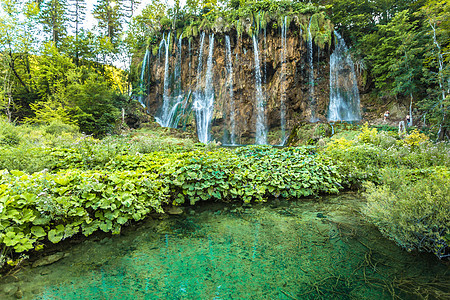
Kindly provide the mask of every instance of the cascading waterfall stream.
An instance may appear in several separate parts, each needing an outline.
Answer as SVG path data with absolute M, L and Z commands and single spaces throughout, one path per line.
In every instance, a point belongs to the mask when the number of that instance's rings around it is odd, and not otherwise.
M 182 40 L 183 34 L 180 34 L 178 41 L 177 48 L 176 66 L 175 67 L 174 82 L 176 95 L 178 98 L 181 94 L 181 75 L 182 55 Z
M 145 72 L 148 60 L 149 60 L 150 52 L 147 48 L 145 54 L 142 65 L 139 85 L 140 83 L 140 89 L 142 94 L 139 95 L 138 100 L 145 109 L 146 106 L 144 102 L 144 94 L 143 94 L 145 86 L 144 80 Z
M 234 101 L 233 80 L 233 71 L 231 51 L 230 38 L 227 34 L 225 37 L 226 51 L 226 67 L 228 76 L 227 79 L 227 85 L 229 92 L 230 101 L 229 105 L 230 113 L 230 128 L 231 126 L 230 134 L 231 144 L 234 145 L 236 144 L 236 135 L 235 130 L 236 126 L 235 121 L 235 105 Z
M 286 135 L 286 74 L 287 52 L 287 42 L 286 38 L 287 32 L 287 16 L 285 16 L 283 20 L 281 35 L 281 52 L 280 59 L 281 63 L 280 84 L 281 88 L 280 95 L 280 111 L 281 133 L 281 142 L 283 143 L 285 139 Z
M 309 96 L 310 100 L 311 118 L 310 122 L 315 122 L 316 120 L 315 114 L 316 104 L 314 86 L 315 85 L 314 78 L 313 56 L 313 41 L 311 33 L 311 28 L 312 16 L 311 16 L 308 28 L 308 54 L 309 76 Z
M 199 62 L 197 78 L 197 89 L 194 93 L 194 109 L 196 113 L 197 132 L 200 143 L 208 143 L 210 134 L 210 124 L 212 117 L 214 105 L 214 89 L 212 79 L 213 81 L 213 58 L 214 38 L 214 34 L 211 34 L 209 38 L 209 50 L 207 62 L 207 68 L 204 80 L 204 86 L 203 91 L 200 85 L 202 67 L 201 62 L 204 34 L 203 32 L 201 40 L 201 45 L 199 57 Z
M 196 91 L 200 89 L 200 83 L 203 66 L 203 49 L 205 34 L 205 32 L 202 32 L 200 39 L 200 44 L 199 48 L 198 61 L 197 71 L 196 84 Z
M 256 144 L 262 145 L 263 144 L 267 144 L 267 135 L 266 128 L 265 111 L 264 96 L 262 90 L 262 85 L 259 55 L 258 43 L 255 35 L 253 35 L 254 60 L 255 64 L 255 81 L 256 93 L 255 97 L 256 103 Z
M 181 89 L 181 85 L 182 43 L 182 33 L 178 40 L 174 74 L 173 81 L 172 95 L 169 94 L 170 77 L 169 66 L 169 60 L 170 32 L 167 37 L 167 40 L 163 40 L 161 43 L 165 48 L 165 56 L 164 79 L 163 104 L 161 111 L 160 117 L 155 118 L 158 123 L 163 127 L 177 127 L 179 119 L 179 115 L 180 105 L 183 102 L 184 96 Z
M 181 76 L 182 54 L 182 33 L 178 40 L 177 49 L 177 53 L 175 70 L 174 79 L 174 93 L 175 101 L 171 108 L 166 120 L 167 127 L 177 128 L 178 123 L 180 115 L 179 111 L 184 98 L 181 87 L 182 87 L 181 82 Z
M 360 100 L 355 69 L 346 45 L 342 37 L 335 31 L 335 48 L 330 58 L 330 98 L 328 116 L 328 121 L 358 121 L 361 119 L 360 108 Z
M 165 48 L 165 59 L 164 72 L 163 99 L 163 103 L 161 111 L 161 114 L 159 118 L 156 118 L 156 121 L 163 127 L 169 127 L 170 120 L 168 120 L 168 115 L 170 111 L 169 82 L 169 53 L 170 37 L 170 33 L 169 31 L 167 38 L 162 40 L 161 44 L 162 42 Z
M 158 60 L 160 64 L 161 58 L 161 50 L 162 48 L 165 44 L 165 33 L 163 33 L 163 36 L 161 41 L 159 45 L 158 54 Z

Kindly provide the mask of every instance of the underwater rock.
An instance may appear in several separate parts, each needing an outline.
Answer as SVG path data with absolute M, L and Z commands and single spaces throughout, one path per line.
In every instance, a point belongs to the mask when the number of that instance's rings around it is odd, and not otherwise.
M 184 212 L 182 208 L 178 207 L 171 207 L 165 212 L 171 215 L 180 215 L 184 213 L 182 212 Z
M 67 256 L 66 254 L 62 252 L 58 252 L 58 253 L 53 254 L 42 258 L 34 262 L 32 265 L 33 268 L 49 265 L 54 263 L 58 261 Z

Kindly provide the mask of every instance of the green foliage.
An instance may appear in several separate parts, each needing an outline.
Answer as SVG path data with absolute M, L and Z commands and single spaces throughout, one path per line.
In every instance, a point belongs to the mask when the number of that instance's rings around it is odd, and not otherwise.
M 330 137 L 332 133 L 332 128 L 329 124 L 315 123 L 317 124 L 305 123 L 299 123 L 293 128 L 287 141 L 286 145 L 290 146 L 307 145 L 314 145 L 321 139 L 326 137 Z
M 50 155 L 50 147 L 56 146 L 63 147 L 67 145 L 71 145 L 79 134 L 76 127 L 58 122 L 51 123 L 50 125 L 37 127 L 28 125 L 16 126 L 1 119 L 0 124 L 0 169 L 17 170 L 22 170 L 30 173 L 42 170 L 46 168 L 52 168 L 55 159 Z
M 50 39 L 56 44 L 60 43 L 62 38 L 66 35 L 66 29 L 65 24 L 67 20 L 67 1 L 49 0 L 51 1 L 45 1 L 41 6 L 40 17 L 40 21 L 44 26 L 44 31 L 50 35 Z
M 20 130 L 13 124 L 10 123 L 5 120 L 0 120 L 0 145 L 16 146 L 17 145 L 22 141 L 22 138 L 20 134 Z
M 404 95 L 409 95 L 416 92 L 420 81 L 419 79 L 422 73 L 422 62 L 423 46 L 420 45 L 421 41 L 417 30 L 418 26 L 417 21 L 411 20 L 411 14 L 407 9 L 398 13 L 385 25 L 381 24 L 377 25 L 378 31 L 371 35 L 367 35 L 362 39 L 366 45 L 367 61 L 372 66 L 371 71 L 374 77 L 376 87 L 384 94 L 393 95 L 403 94 Z
M 132 220 L 139 221 L 151 212 L 162 212 L 162 206 L 169 204 L 176 205 L 208 200 L 225 201 L 238 200 L 246 202 L 261 201 L 275 197 L 296 198 L 325 193 L 337 193 L 340 188 L 340 177 L 335 166 L 325 157 L 317 155 L 308 148 L 289 148 L 279 149 L 268 146 L 250 146 L 233 151 L 196 145 L 191 151 L 181 151 L 184 145 L 174 145 L 164 151 L 154 151 L 143 154 L 130 155 L 136 140 L 123 137 L 113 141 L 99 141 L 86 137 L 71 149 L 52 149 L 46 156 L 54 159 L 53 166 L 59 171 L 55 173 L 45 171 L 28 174 L 18 171 L 3 171 L 0 177 L 0 243 L 16 252 L 27 251 L 39 244 L 48 241 L 55 243 L 79 233 L 87 236 L 99 229 L 106 232 L 119 233 L 121 226 Z
M 358 137 L 360 141 L 364 143 L 368 143 L 377 145 L 379 143 L 380 137 L 378 136 L 378 132 L 376 128 L 374 128 L 370 129 L 368 123 L 366 122 L 361 128 L 361 132 Z
M 414 130 L 413 132 L 405 137 L 404 142 L 405 146 L 411 147 L 412 148 L 420 146 L 421 144 L 425 144 L 428 142 L 429 138 L 425 134 L 421 133 L 417 130 Z
M 300 15 L 314 15 L 316 28 L 312 34 L 317 44 L 322 48 L 330 44 L 333 29 L 331 23 L 326 14 L 324 7 L 307 4 L 300 2 L 282 1 L 264 0 L 255 2 L 249 1 L 228 2 L 228 6 L 220 6 L 214 3 L 208 2 L 204 4 L 203 14 L 197 14 L 197 10 L 188 4 L 184 9 L 184 13 L 178 14 L 176 17 L 177 23 L 174 22 L 173 16 L 167 16 L 169 9 L 165 17 L 159 17 L 160 23 L 154 26 L 149 34 L 153 36 L 162 35 L 162 31 L 182 29 L 184 38 L 188 38 L 198 36 L 198 30 L 209 32 L 228 32 L 235 29 L 239 38 L 245 32 L 250 37 L 254 34 L 258 34 L 268 25 L 276 23 L 288 16 L 288 27 L 290 22 L 294 17 L 298 20 Z M 144 10 L 143 15 L 135 19 L 140 22 L 136 26 L 143 27 L 143 25 L 149 23 L 154 24 L 154 17 Z M 151 41 L 155 46 L 161 39 L 155 39 Z M 133 52 L 138 52 L 142 45 L 140 47 L 133 50 Z
M 306 150 L 296 148 L 276 149 L 271 147 L 249 146 L 238 150 L 234 153 L 222 150 L 199 155 L 187 153 L 192 157 L 185 164 L 177 165 L 167 180 L 176 187 L 173 193 L 176 203 L 183 203 L 188 200 L 192 204 L 200 200 L 217 199 L 241 199 L 245 202 L 260 201 L 273 197 L 296 198 L 322 193 L 338 193 L 340 178 L 334 167 L 324 158 L 305 154 Z
M 106 232 L 119 233 L 122 225 L 132 220 L 137 221 L 143 219 L 151 211 L 163 212 L 161 206 L 167 199 L 161 182 L 156 174 L 151 174 L 141 171 L 124 171 L 120 172 L 68 170 L 64 173 L 52 174 L 42 172 L 31 175 L 16 171 L 9 173 L 4 171 L 0 178 L 0 242 L 8 247 L 12 247 L 17 253 L 32 249 L 36 242 L 48 240 L 55 243 L 79 233 L 87 236 L 99 229 Z
M 344 179 L 343 181 L 346 186 L 359 186 L 362 182 L 367 180 L 375 182 L 379 182 L 380 179 L 379 174 L 380 169 L 392 167 L 425 168 L 436 166 L 446 166 L 450 164 L 450 156 L 449 145 L 446 143 L 440 143 L 434 144 L 430 143 L 425 135 L 416 131 L 409 135 L 402 137 L 397 134 L 392 134 L 384 132 L 379 132 L 374 128 L 369 128 L 366 123 L 360 130 L 358 135 L 352 139 L 333 137 L 323 149 L 324 154 L 329 155 L 339 167 L 340 172 Z
M 79 130 L 77 126 L 68 124 L 57 120 L 50 122 L 47 127 L 46 125 L 44 128 L 45 132 L 52 135 L 61 135 L 64 133 L 70 133 L 77 134 Z
M 376 186 L 372 183 L 367 183 L 365 195 L 367 199 L 367 204 L 363 211 L 367 218 L 379 228 L 382 233 L 408 251 L 414 250 L 432 252 L 440 258 L 448 257 L 450 253 L 450 234 L 449 230 L 450 218 L 450 173 L 448 168 L 433 168 L 429 169 L 415 169 L 411 170 L 399 169 L 386 169 L 381 172 L 382 186 Z

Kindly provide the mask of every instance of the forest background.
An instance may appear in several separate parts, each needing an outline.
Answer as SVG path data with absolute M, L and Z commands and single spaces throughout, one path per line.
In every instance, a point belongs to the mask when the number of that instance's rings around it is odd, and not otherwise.
M 429 125 L 430 131 L 438 139 L 448 138 L 449 126 L 448 110 L 450 101 L 450 4 L 444 0 L 374 0 L 274 1 L 270 0 L 256 1 L 235 0 L 221 1 L 188 0 L 183 7 L 178 0 L 172 6 L 160 0 L 153 1 L 145 7 L 139 15 L 135 14 L 140 1 L 128 0 L 119 1 L 99 0 L 91 12 L 97 24 L 91 29 L 82 26 L 86 19 L 86 0 L 36 0 L 32 1 L 0 0 L 4 12 L 0 25 L 0 109 L 10 122 L 48 124 L 55 121 L 76 126 L 83 132 L 100 136 L 113 132 L 120 117 L 122 109 L 129 113 L 137 108 L 134 100 L 140 92 L 138 88 L 138 64 L 131 64 L 132 58 L 137 58 L 144 48 L 159 41 L 164 30 L 180 31 L 195 24 L 201 29 L 208 30 L 206 23 L 212 24 L 216 18 L 235 18 L 257 10 L 280 11 L 287 14 L 297 7 L 317 7 L 325 11 L 328 17 L 350 45 L 353 59 L 364 72 L 364 79 L 372 95 L 381 103 L 389 101 L 408 102 L 416 111 L 413 122 L 418 116 L 422 123 Z M 124 70 L 117 67 L 119 60 L 124 60 L 129 67 Z

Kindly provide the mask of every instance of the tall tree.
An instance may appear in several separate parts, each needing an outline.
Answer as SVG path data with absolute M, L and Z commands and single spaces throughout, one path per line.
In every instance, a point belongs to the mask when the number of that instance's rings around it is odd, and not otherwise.
M 94 17 L 98 20 L 98 24 L 99 28 L 103 30 L 104 36 L 108 37 L 113 44 L 116 45 L 118 40 L 118 36 L 122 29 L 122 19 L 124 15 L 121 9 L 121 1 L 103 0 L 99 0 L 97 4 L 94 9 Z
M 126 42 L 128 46 L 131 53 L 139 52 L 142 48 L 147 40 L 152 39 L 160 32 L 161 24 L 161 20 L 167 17 L 167 4 L 162 0 L 154 0 L 144 8 L 141 14 L 133 18 L 128 29 L 127 34 Z
M 29 113 L 29 104 L 37 98 L 34 81 L 31 70 L 32 69 L 31 62 L 33 56 L 37 50 L 37 34 L 38 22 L 37 18 L 39 11 L 37 3 L 33 2 L 29 2 L 0 0 L 0 3 L 5 13 L 0 23 L 0 54 L 6 77 L 4 77 L 7 83 L 4 87 L 8 99 L 7 103 L 13 103 L 15 107 L 22 111 L 9 112 L 11 118 L 20 117 Z
M 86 11 L 86 7 L 85 0 L 70 0 L 69 4 L 68 15 L 70 22 L 74 24 L 75 26 L 75 43 L 74 47 L 75 57 L 75 62 L 78 67 L 79 63 L 79 38 L 80 26 L 85 19 Z
M 67 4 L 66 0 L 48 0 L 42 3 L 41 8 L 40 16 L 41 22 L 44 26 L 44 31 L 51 35 L 51 40 L 58 46 L 62 38 L 66 36 L 67 32 L 66 28 L 68 19 L 67 16 Z
M 372 73 L 375 77 L 375 84 L 381 94 L 394 95 L 403 94 L 410 95 L 414 92 L 419 81 L 422 67 L 421 57 L 424 50 L 420 45 L 419 35 L 417 31 L 418 26 L 417 22 L 411 20 L 409 11 L 405 10 L 396 14 L 386 25 L 377 25 L 378 31 L 372 35 L 368 35 L 363 39 L 367 46 L 367 57 L 372 67 Z
M 450 138 L 450 120 L 449 116 L 450 104 L 450 3 L 446 0 L 428 0 L 426 4 L 422 8 L 422 13 L 426 29 L 426 33 L 430 40 L 428 46 L 424 70 L 425 78 L 430 86 L 428 89 L 428 97 L 422 101 L 422 105 L 429 115 L 430 121 L 438 126 L 438 130 L 437 134 L 439 139 Z

